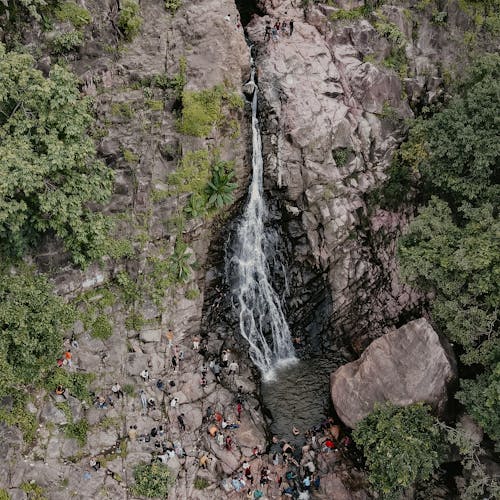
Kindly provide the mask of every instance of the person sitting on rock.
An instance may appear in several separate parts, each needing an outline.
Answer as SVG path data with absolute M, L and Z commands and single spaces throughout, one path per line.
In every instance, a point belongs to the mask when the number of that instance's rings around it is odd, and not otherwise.
M 199 337 L 195 336 L 193 339 L 193 350 L 197 350 L 199 349 L 200 339 Z
M 140 375 L 143 379 L 145 382 L 149 380 L 149 373 L 148 369 L 144 369 L 140 374 Z
M 199 466 L 204 469 L 207 469 L 208 465 L 209 457 L 204 453 L 199 459 Z
M 65 391 L 64 387 L 62 385 L 58 385 L 55 391 L 56 395 L 64 395 Z
M 89 464 L 90 462 L 90 466 L 96 471 L 100 469 L 101 465 L 101 463 L 93 458 L 91 458 Z

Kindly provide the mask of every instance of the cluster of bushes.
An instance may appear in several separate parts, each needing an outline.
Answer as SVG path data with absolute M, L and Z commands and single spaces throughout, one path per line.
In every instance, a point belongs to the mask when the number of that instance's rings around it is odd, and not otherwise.
M 396 208 L 399 201 L 407 201 L 409 188 L 418 192 L 422 205 L 399 244 L 399 255 L 402 277 L 410 284 L 426 292 L 433 298 L 429 306 L 437 329 L 448 337 L 460 355 L 461 366 L 468 366 L 466 378 L 461 378 L 456 398 L 498 447 L 500 443 L 500 339 L 498 329 L 498 306 L 500 299 L 498 236 L 500 229 L 498 216 L 499 180 L 498 176 L 500 121 L 500 56 L 491 54 L 478 59 L 462 80 L 451 89 L 453 96 L 444 107 L 416 120 L 410 130 L 408 141 L 402 145 L 391 171 L 392 180 L 383 194 L 390 199 L 390 208 Z M 487 476 L 484 467 L 477 458 L 481 451 L 460 428 L 447 427 L 434 420 L 420 407 L 401 409 L 384 407 L 378 409 L 359 426 L 355 433 L 355 439 L 364 449 L 372 483 L 383 493 L 394 494 L 417 481 L 426 479 L 440 462 L 439 450 L 432 445 L 444 440 L 459 448 L 468 479 L 465 492 L 466 498 L 495 497 L 500 493 L 500 484 Z M 420 431 L 427 428 L 427 437 Z

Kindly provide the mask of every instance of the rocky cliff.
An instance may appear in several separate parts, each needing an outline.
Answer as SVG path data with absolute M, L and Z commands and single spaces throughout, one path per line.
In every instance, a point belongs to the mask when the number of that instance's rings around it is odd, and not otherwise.
M 142 30 L 132 42 L 125 42 L 117 25 L 121 1 L 78 1 L 92 14 L 80 48 L 64 57 L 66 62 L 82 80 L 82 92 L 93 97 L 98 118 L 95 135 L 100 155 L 115 172 L 114 196 L 104 209 L 116 222 L 115 238 L 127 245 L 126 256 L 111 256 L 83 271 L 70 265 L 58 242 L 48 241 L 32 260 L 53 279 L 58 293 L 78 306 L 83 315 L 91 309 L 111 320 L 112 334 L 100 339 L 82 319 L 65 336 L 77 338 L 73 371 L 92 374 L 91 391 L 105 397 L 117 380 L 129 393 L 105 407 L 87 404 L 72 396 L 64 400 L 42 391 L 36 392 L 26 410 L 40 422 L 32 445 L 24 443 L 19 429 L 2 425 L 0 483 L 14 499 L 24 499 L 39 486 L 49 498 L 129 498 L 134 466 L 149 461 L 156 451 L 155 443 L 126 438 L 131 425 L 137 425 L 139 436 L 162 424 L 166 428 L 165 441 L 183 451 L 167 461 L 176 478 L 171 498 L 224 498 L 225 480 L 254 454 L 253 449 L 266 447 L 266 422 L 258 403 L 256 382 L 244 350 L 235 342 L 232 357 L 240 362 L 240 373 L 232 379 L 225 371 L 220 385 L 210 372 L 206 388 L 199 384 L 205 358 L 191 348 L 204 314 L 218 314 L 219 291 L 213 289 L 212 260 L 222 259 L 221 231 L 244 197 L 249 171 L 248 115 L 240 105 L 223 111 L 230 118 L 200 138 L 180 133 L 177 120 L 181 102 L 174 83 L 182 80 L 188 92 L 220 87 L 238 95 L 249 74 L 249 51 L 233 0 L 187 0 L 175 13 L 166 10 L 164 1 L 141 0 Z M 405 137 L 405 119 L 441 98 L 444 78 L 460 65 L 464 31 L 471 29 L 471 20 L 451 3 L 446 26 L 432 21 L 429 11 L 416 9 L 413 2 L 381 6 L 372 19 L 335 17 L 340 8 L 319 4 L 303 9 L 281 0 L 264 0 L 245 29 L 255 46 L 266 169 L 266 188 L 273 201 L 273 221 L 280 225 L 290 259 L 291 293 L 289 308 L 294 324 L 303 325 L 308 343 L 321 331 L 322 343 L 343 333 L 359 352 L 367 341 L 394 327 L 420 307 L 420 297 L 399 282 L 395 257 L 396 238 L 409 215 L 381 210 L 368 197 L 384 184 L 394 151 Z M 237 182 L 236 203 L 214 217 L 183 217 L 189 191 L 172 191 L 169 179 L 189 153 L 203 150 L 217 153 L 223 161 L 234 161 Z M 207 436 L 204 418 L 208 407 L 232 415 L 238 386 L 244 392 L 244 416 L 230 452 Z M 72 29 L 68 22 L 58 20 L 43 29 L 36 23 L 20 32 L 18 42 L 37 56 L 39 68 L 46 73 L 56 58 L 49 48 L 55 37 Z M 339 477 L 353 490 L 360 488 L 344 465 L 334 465 L 339 475 L 332 474 L 335 460 L 329 455 L 316 460 L 325 479 L 319 498 L 331 498 L 333 487 L 341 498 L 366 498 L 366 494 L 348 492 Z M 186 283 L 165 283 L 161 277 L 179 239 L 188 246 L 190 276 Z M 264 41 L 265 23 L 279 18 L 295 19 L 294 32 L 275 43 Z M 171 364 L 172 351 L 164 335 L 167 328 L 174 329 L 174 342 L 186 357 L 177 371 Z M 218 356 L 230 332 L 207 332 L 208 352 Z M 66 434 L 67 425 L 82 422 L 89 426 L 84 443 Z M 156 401 L 156 408 L 142 409 L 139 391 Z M 253 458 L 254 475 L 268 459 L 266 455 Z M 199 458 L 206 453 L 212 458 L 207 470 L 199 467 Z M 90 469 L 90 458 L 100 459 L 101 470 Z M 178 426 L 177 416 L 185 414 L 186 433 Z M 141 298 L 130 294 L 134 283 L 141 286 Z M 158 380 L 175 383 L 164 390 L 157 386 Z M 144 368 L 149 370 L 150 380 L 139 377 Z M 169 407 L 173 398 L 178 398 L 178 408 Z M 110 291 L 116 300 L 106 300 Z

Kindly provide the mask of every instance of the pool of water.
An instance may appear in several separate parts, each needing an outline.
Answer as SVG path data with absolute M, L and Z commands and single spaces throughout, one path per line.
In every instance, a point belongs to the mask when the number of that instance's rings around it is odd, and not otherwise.
M 302 434 L 331 414 L 332 407 L 330 398 L 329 379 L 330 373 L 346 361 L 340 353 L 331 352 L 327 354 L 306 359 L 302 359 L 295 363 L 276 369 L 274 380 L 267 382 L 262 382 L 261 391 L 264 404 L 272 416 L 271 432 L 280 439 L 284 439 L 296 446 L 302 446 L 305 440 Z M 293 425 L 301 431 L 300 436 L 294 436 L 292 432 Z

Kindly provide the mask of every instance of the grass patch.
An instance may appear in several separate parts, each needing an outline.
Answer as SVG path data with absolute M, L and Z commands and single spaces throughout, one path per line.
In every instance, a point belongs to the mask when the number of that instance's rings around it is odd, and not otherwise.
M 225 120 L 224 107 L 234 111 L 243 108 L 244 102 L 240 95 L 227 89 L 226 85 L 218 85 L 209 89 L 205 89 L 200 91 L 188 91 L 184 90 L 182 93 L 182 111 L 181 116 L 177 123 L 178 131 L 184 134 L 199 137 L 206 137 L 211 133 L 214 127 L 220 127 L 224 125 Z
M 64 2 L 56 9 L 55 14 L 56 19 L 62 22 L 69 21 L 74 27 L 78 29 L 83 27 L 91 22 L 92 18 L 88 10 L 80 6 L 73 2 Z
M 123 149 L 122 153 L 124 159 L 127 163 L 132 165 L 137 163 L 139 159 L 138 155 L 132 151 L 128 149 Z
M 108 318 L 108 315 L 100 314 L 93 321 L 90 329 L 90 333 L 92 337 L 103 340 L 107 340 L 111 337 L 113 332 L 113 328 L 111 323 Z
M 85 445 L 87 441 L 87 436 L 89 428 L 88 421 L 83 418 L 77 422 L 73 422 L 69 423 L 65 426 L 65 433 L 66 437 L 76 439 L 81 446 Z
M 164 103 L 163 100 L 146 99 L 146 104 L 150 110 L 155 111 L 163 111 L 164 107 Z
M 121 117 L 125 118 L 130 119 L 134 116 L 134 112 L 130 103 L 124 102 L 121 102 L 117 103 L 112 103 L 111 106 L 111 115 Z
M 0 421 L 4 422 L 5 424 L 18 427 L 21 431 L 25 442 L 30 443 L 34 442 L 37 426 L 36 416 L 25 409 L 29 398 L 24 394 L 18 393 L 13 396 L 14 399 L 13 404 L 10 410 L 4 408 L 0 408 Z
M 210 484 L 209 481 L 205 478 L 196 477 L 194 483 L 194 488 L 198 490 L 203 490 L 207 488 Z
M 28 500 L 48 500 L 48 498 L 45 494 L 44 488 L 37 484 L 33 481 L 22 483 L 20 487 L 21 490 L 27 494 Z

